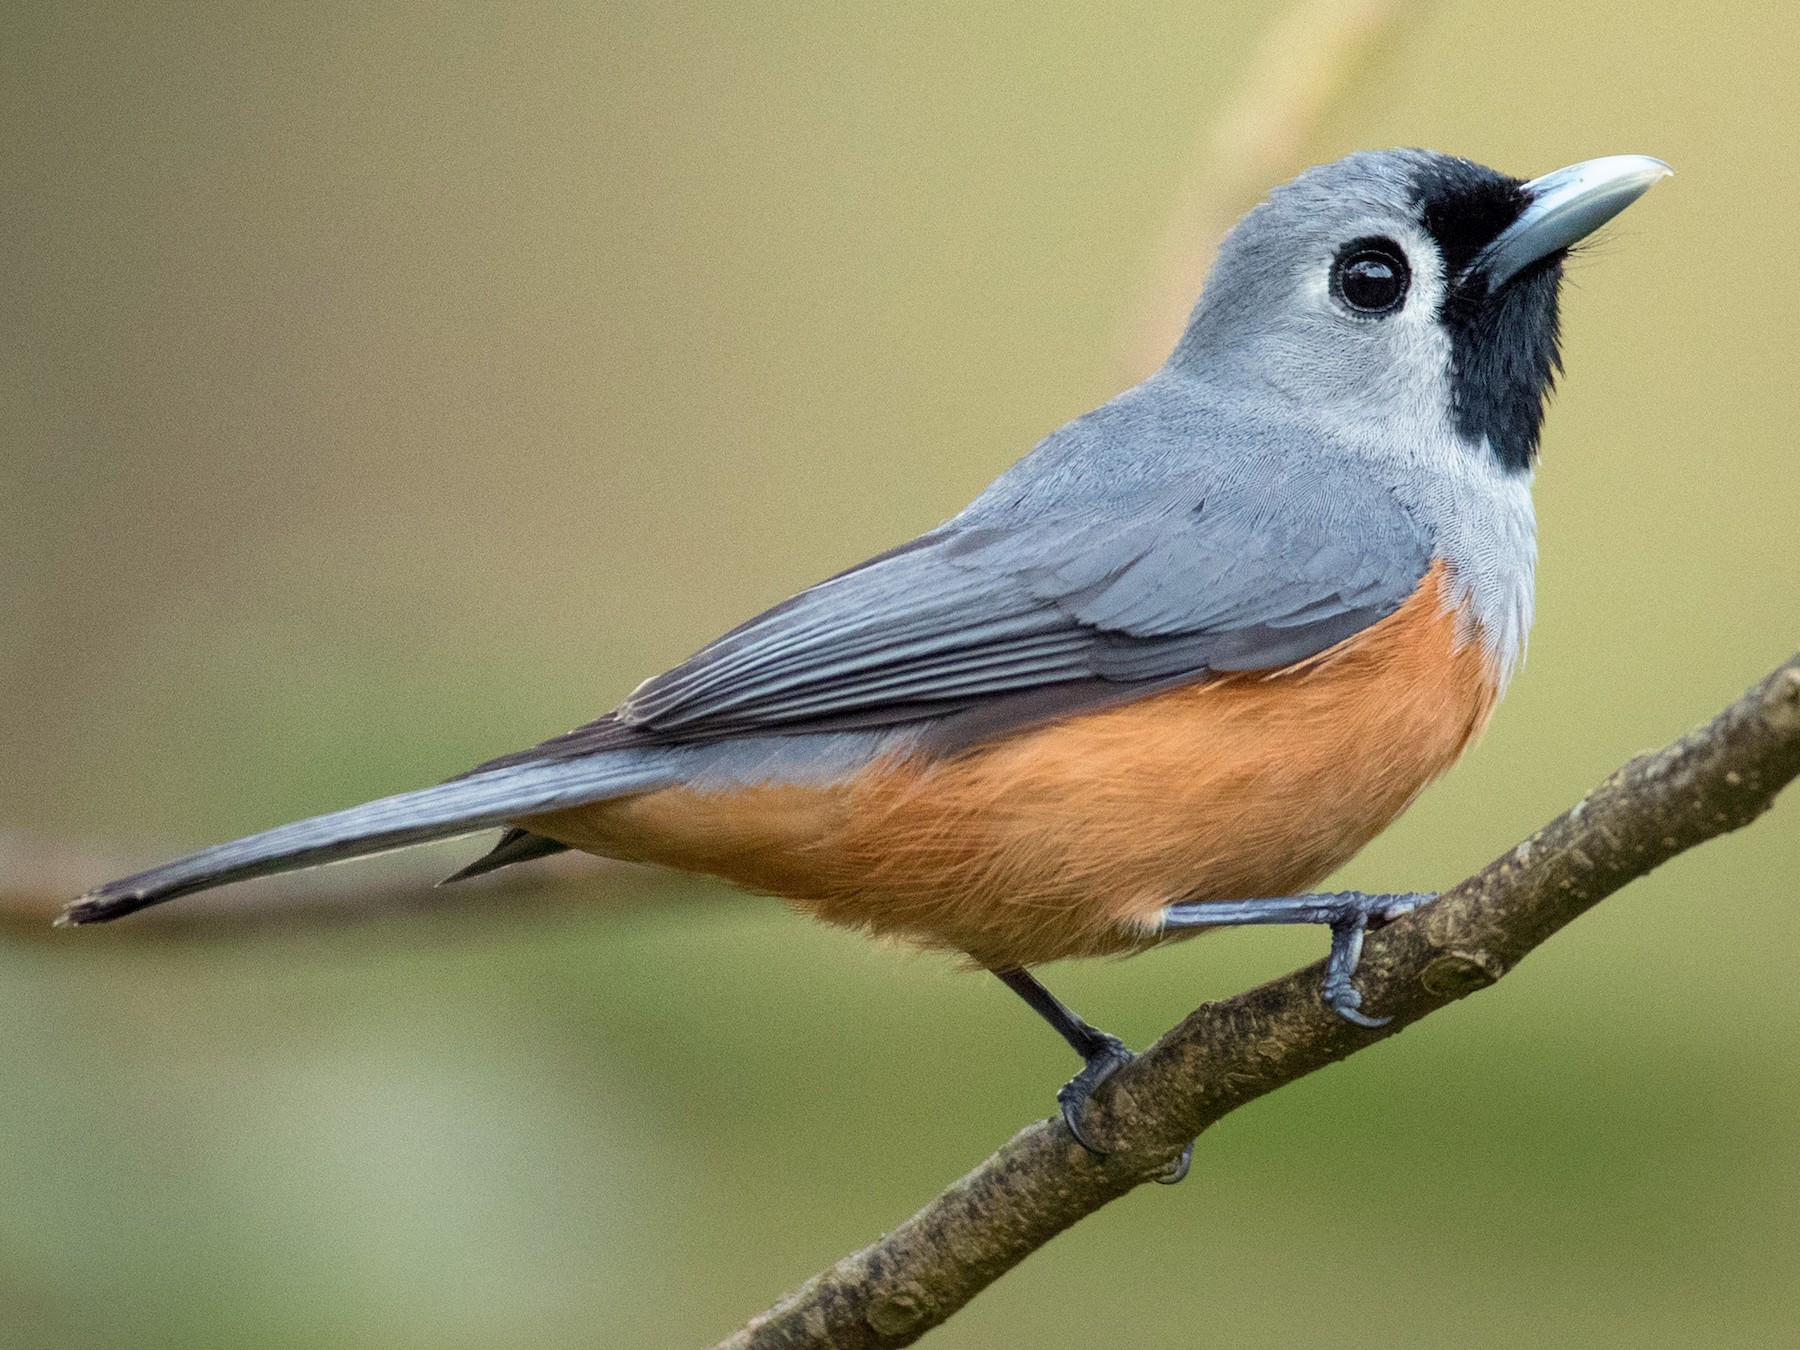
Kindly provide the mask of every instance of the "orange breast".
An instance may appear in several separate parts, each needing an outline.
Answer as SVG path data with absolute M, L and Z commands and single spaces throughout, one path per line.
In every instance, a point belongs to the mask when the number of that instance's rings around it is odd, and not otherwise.
M 1351 857 L 1452 763 L 1487 722 L 1499 690 L 1490 662 L 1451 602 L 1441 562 L 1399 611 L 1320 656 L 1277 673 L 1237 675 L 1074 718 L 942 761 L 898 757 L 877 763 L 852 780 L 828 786 L 762 786 L 726 792 L 669 789 L 532 818 L 530 829 L 587 851 L 718 875 L 751 889 L 778 895 L 825 920 L 964 952 L 986 965 L 1031 965 L 1065 956 L 1124 951 L 1140 945 L 1171 900 L 1280 896 L 1307 889 Z

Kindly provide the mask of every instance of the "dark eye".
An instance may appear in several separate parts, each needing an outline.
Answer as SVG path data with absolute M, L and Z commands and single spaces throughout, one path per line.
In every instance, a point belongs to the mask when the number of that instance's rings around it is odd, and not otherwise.
M 1403 301 L 1410 281 L 1410 271 L 1401 248 L 1387 240 L 1363 240 L 1354 243 L 1343 250 L 1333 268 L 1331 281 L 1333 293 L 1342 303 L 1355 312 L 1372 315 L 1389 313 L 1399 308 Z

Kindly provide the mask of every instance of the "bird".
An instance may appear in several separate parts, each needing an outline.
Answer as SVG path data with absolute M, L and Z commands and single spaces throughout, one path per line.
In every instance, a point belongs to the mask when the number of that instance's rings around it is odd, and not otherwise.
M 1524 181 L 1452 154 L 1401 148 L 1353 153 L 1277 187 L 1230 230 L 1168 362 L 1143 382 L 1053 432 L 946 523 L 780 602 L 639 687 L 599 719 L 441 783 L 263 831 L 95 888 L 66 907 L 59 925 L 98 923 L 210 887 L 501 827 L 499 842 L 452 881 L 569 849 L 715 876 L 837 925 L 957 954 L 1015 990 L 1084 1062 L 1056 1099 L 1073 1140 L 1102 1155 L 1084 1108 L 1132 1052 L 1056 999 L 1032 971 L 1060 958 L 1140 952 L 1212 928 L 1259 923 L 1318 923 L 1332 933 L 1321 1003 L 1352 1024 L 1377 1027 L 1353 981 L 1365 931 L 1435 899 L 1430 893 L 1309 892 L 1399 816 L 1482 732 L 1523 658 L 1533 613 L 1537 534 L 1531 491 L 1546 403 L 1560 370 L 1559 291 L 1568 252 L 1673 170 L 1646 155 L 1607 155 Z

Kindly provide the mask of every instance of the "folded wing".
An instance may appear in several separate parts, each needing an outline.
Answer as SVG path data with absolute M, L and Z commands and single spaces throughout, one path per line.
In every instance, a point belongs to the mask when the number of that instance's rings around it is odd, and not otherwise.
M 1148 492 L 1127 507 L 1083 517 L 961 518 L 887 555 L 826 581 L 747 623 L 641 687 L 610 717 L 540 747 L 538 753 L 558 758 L 624 743 L 679 743 L 953 718 L 1001 700 L 1072 690 L 1069 707 L 1202 680 L 1227 672 L 1280 668 L 1317 654 L 1397 609 L 1418 585 L 1430 563 L 1430 540 L 1392 494 L 1380 485 L 1327 463 L 1279 467 L 1247 464 L 1205 482 Z

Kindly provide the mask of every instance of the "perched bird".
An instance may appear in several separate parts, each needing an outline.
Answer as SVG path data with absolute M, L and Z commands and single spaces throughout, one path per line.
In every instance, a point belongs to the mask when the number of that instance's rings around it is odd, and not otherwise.
M 1431 899 L 1430 895 L 1303 894 L 1380 832 L 1479 735 L 1522 658 L 1532 614 L 1536 531 L 1530 490 L 1546 396 L 1558 371 L 1558 293 L 1565 253 L 1671 170 L 1645 156 L 1599 158 L 1525 182 L 1456 157 L 1399 149 L 1350 155 L 1280 186 L 1230 232 L 1178 346 L 1158 373 L 1049 436 L 948 523 L 776 605 L 645 684 L 600 720 L 437 785 L 265 831 L 96 888 L 70 906 L 59 923 L 96 923 L 205 888 L 503 825 L 508 833 L 461 877 L 568 848 L 719 876 L 832 922 L 964 954 L 1024 996 L 1086 1062 L 1058 1099 L 1078 1141 L 1086 1098 L 1130 1053 L 1065 1007 L 1028 972 L 1056 958 L 1133 951 L 1221 924 L 1320 922 L 1333 932 L 1323 1000 L 1348 1020 L 1371 1026 L 1352 979 L 1365 928 Z

